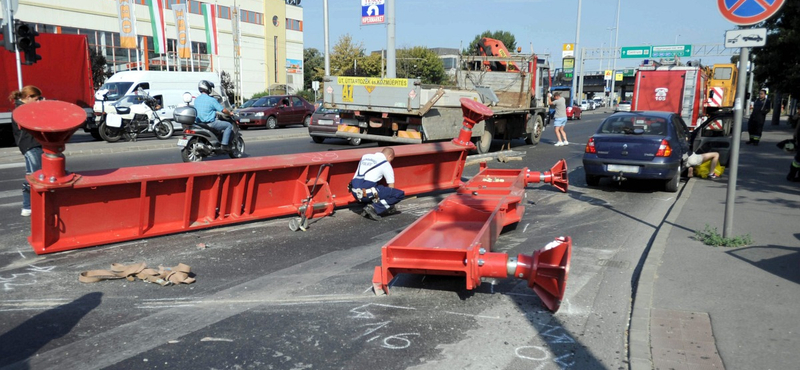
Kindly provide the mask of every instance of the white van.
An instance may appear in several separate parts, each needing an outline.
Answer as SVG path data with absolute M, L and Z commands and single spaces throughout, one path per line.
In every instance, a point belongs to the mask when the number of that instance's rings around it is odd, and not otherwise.
M 181 125 L 172 120 L 172 112 L 175 107 L 183 104 L 183 93 L 189 92 L 195 95 L 200 94 L 197 87 L 200 80 L 207 80 L 214 83 L 216 92 L 222 92 L 219 77 L 215 72 L 183 72 L 161 71 L 124 71 L 116 73 L 110 77 L 106 81 L 95 94 L 94 110 L 96 119 L 94 127 L 89 127 L 84 131 L 96 130 L 102 118 L 102 113 L 113 109 L 112 104 L 127 95 L 136 93 L 140 87 L 158 101 L 162 107 L 157 113 L 163 119 L 171 121 L 176 130 L 182 129 Z

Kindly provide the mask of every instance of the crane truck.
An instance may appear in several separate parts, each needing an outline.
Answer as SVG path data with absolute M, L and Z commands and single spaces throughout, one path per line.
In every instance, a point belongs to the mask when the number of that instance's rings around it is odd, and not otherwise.
M 534 55 L 511 55 L 504 57 L 476 55 L 464 57 L 464 65 L 482 66 L 476 70 L 460 70 L 456 71 L 455 86 L 424 86 L 418 78 L 375 78 L 340 76 L 326 76 L 324 80 L 323 105 L 327 108 L 340 109 L 340 122 L 336 136 L 344 138 L 356 138 L 384 143 L 420 143 L 455 138 L 462 126 L 462 113 L 459 99 L 466 97 L 490 106 L 495 115 L 473 127 L 472 137 L 480 154 L 490 152 L 492 142 L 495 138 L 508 140 L 520 138 L 530 145 L 537 145 L 544 131 L 548 108 L 545 99 L 550 80 L 548 60 Z M 501 71 L 492 70 L 491 65 L 518 66 L 519 70 Z

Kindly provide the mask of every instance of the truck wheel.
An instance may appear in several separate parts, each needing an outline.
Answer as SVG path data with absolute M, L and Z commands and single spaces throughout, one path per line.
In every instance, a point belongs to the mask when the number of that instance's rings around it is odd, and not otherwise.
M 104 120 L 98 127 L 99 134 L 102 139 L 110 143 L 117 142 L 122 138 L 123 134 L 123 130 L 121 129 L 109 128 Z
M 324 139 L 323 137 L 313 136 L 312 137 L 313 142 L 318 143 L 318 144 L 323 143 Z
M 349 144 L 352 146 L 357 146 L 361 145 L 362 141 L 362 138 L 349 138 Z
M 491 130 L 486 128 L 480 138 L 476 144 L 477 150 L 479 154 L 489 153 L 491 147 L 493 136 Z
M 541 115 L 535 115 L 534 122 L 533 126 L 530 133 L 526 134 L 525 139 L 526 144 L 531 145 L 537 145 L 540 141 L 542 135 L 545 129 Z

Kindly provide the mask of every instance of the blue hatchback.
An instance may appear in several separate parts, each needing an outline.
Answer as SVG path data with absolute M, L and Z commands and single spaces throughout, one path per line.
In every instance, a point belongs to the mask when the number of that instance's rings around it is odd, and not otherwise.
M 597 186 L 602 177 L 609 177 L 617 181 L 628 179 L 664 179 L 666 191 L 677 192 L 682 170 L 682 155 L 690 153 L 690 132 L 681 117 L 675 113 L 648 111 L 645 112 L 622 112 L 614 114 L 605 119 L 596 132 L 589 140 L 586 146 L 583 161 L 587 185 Z

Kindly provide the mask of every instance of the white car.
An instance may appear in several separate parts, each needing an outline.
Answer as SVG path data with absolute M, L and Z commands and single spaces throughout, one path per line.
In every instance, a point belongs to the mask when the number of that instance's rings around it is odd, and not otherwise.
M 629 101 L 621 101 L 618 105 L 615 110 L 615 112 L 630 112 L 631 110 L 631 102 Z
M 584 111 L 590 110 L 594 110 L 595 109 L 595 105 L 593 101 L 589 100 L 583 100 L 581 103 L 581 109 Z

